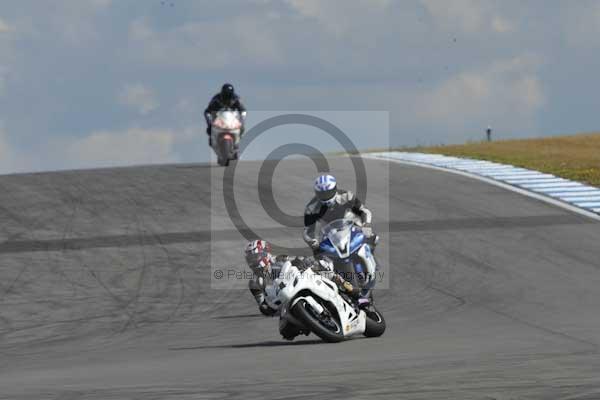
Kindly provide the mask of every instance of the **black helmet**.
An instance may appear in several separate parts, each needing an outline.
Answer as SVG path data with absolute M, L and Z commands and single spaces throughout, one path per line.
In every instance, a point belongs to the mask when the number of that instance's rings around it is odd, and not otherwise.
M 220 92 L 221 100 L 225 103 L 229 104 L 233 100 L 235 93 L 233 85 L 229 84 L 230 83 L 225 83 L 222 87 Z

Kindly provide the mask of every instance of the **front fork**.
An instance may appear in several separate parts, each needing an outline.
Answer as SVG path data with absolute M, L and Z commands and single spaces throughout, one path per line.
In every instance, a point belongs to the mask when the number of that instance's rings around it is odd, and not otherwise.
M 377 277 L 376 272 L 378 269 L 378 263 L 373 253 L 369 244 L 364 244 L 357 253 L 358 260 L 363 269 L 363 271 L 358 272 L 362 277 L 361 293 L 360 296 L 359 303 L 371 300 L 372 292 L 376 284 Z

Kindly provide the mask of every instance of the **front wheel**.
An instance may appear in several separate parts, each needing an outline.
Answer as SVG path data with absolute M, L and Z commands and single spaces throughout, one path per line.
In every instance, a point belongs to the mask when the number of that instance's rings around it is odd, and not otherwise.
M 218 163 L 222 166 L 229 166 L 230 161 L 232 157 L 232 155 L 233 145 L 231 140 L 220 140 L 219 147 Z
M 307 328 L 319 337 L 326 342 L 334 343 L 343 341 L 345 338 L 340 323 L 326 309 L 322 314 L 317 314 L 312 308 L 309 303 L 302 299 L 296 303 L 291 311 L 299 319 L 305 324 Z
M 382 315 L 372 304 L 369 308 L 364 310 L 366 315 L 366 325 L 365 329 L 364 336 L 369 337 L 378 337 L 382 335 L 385 331 L 386 327 L 386 323 Z

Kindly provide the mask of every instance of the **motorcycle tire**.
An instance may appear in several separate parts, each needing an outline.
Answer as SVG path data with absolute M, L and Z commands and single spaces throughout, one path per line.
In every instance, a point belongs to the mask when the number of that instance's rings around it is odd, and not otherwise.
M 324 341 L 326 342 L 333 343 L 340 342 L 345 340 L 341 325 L 333 319 L 332 320 L 336 326 L 336 330 L 335 331 L 325 326 L 322 321 L 317 318 L 312 312 L 308 310 L 309 305 L 305 300 L 301 299 L 296 303 L 291 311 L 299 319 L 303 322 L 310 331 L 314 333 Z
M 228 140 L 221 140 L 219 144 L 219 154 L 220 152 L 219 161 L 220 159 L 219 164 L 222 166 L 229 166 L 230 161 L 232 152 L 232 142 Z
M 364 336 L 369 337 L 379 337 L 385 332 L 386 328 L 386 324 L 385 320 L 382 315 L 375 307 L 371 305 L 370 307 L 364 310 L 366 315 L 366 325 L 365 329 Z

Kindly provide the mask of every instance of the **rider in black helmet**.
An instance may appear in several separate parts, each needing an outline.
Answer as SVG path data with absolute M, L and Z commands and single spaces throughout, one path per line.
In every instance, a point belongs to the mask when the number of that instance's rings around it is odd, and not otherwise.
M 227 108 L 233 110 L 239 111 L 243 119 L 245 119 L 246 113 L 246 109 L 241 102 L 239 97 L 235 92 L 233 85 L 229 83 L 224 83 L 220 92 L 213 96 L 204 112 L 205 119 L 207 124 L 206 132 L 209 138 L 209 146 L 211 146 L 211 134 L 212 118 L 217 111 Z M 243 134 L 243 125 L 240 134 Z

